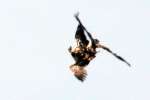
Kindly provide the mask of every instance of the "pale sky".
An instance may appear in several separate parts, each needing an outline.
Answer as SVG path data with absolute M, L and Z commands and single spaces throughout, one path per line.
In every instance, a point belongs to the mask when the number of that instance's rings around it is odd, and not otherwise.
M 150 100 L 150 66 L 149 55 L 150 47 L 149 43 L 150 35 L 150 0 L 75 0 L 0 0 L 0 100 Z M 118 60 L 107 52 L 102 50 L 92 62 L 87 66 L 88 74 L 87 78 L 83 84 L 74 77 L 68 67 L 75 62 L 68 52 L 68 47 L 74 43 L 74 34 L 78 23 L 73 16 L 78 10 L 80 13 L 80 18 L 86 27 L 96 38 L 100 39 L 101 43 L 106 45 L 112 49 L 115 52 L 123 57 L 131 63 L 132 67 L 130 68 L 124 63 Z

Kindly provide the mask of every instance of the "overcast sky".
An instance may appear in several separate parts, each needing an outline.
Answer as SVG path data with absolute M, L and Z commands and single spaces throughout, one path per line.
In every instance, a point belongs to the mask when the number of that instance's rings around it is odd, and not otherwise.
M 150 0 L 75 0 L 0 0 L 0 100 L 150 100 L 150 53 L 149 55 L 150 47 L 149 43 L 150 39 Z M 118 60 L 107 52 L 102 50 L 97 56 L 89 65 L 87 68 L 88 72 L 88 76 L 85 82 L 83 84 L 74 77 L 69 69 L 69 65 L 73 64 L 74 61 L 68 52 L 68 47 L 74 43 L 74 35 L 78 23 L 73 16 L 77 11 L 81 12 L 79 16 L 83 23 L 90 32 L 104 44 L 123 57 L 131 63 L 132 67 L 130 68 L 124 63 Z

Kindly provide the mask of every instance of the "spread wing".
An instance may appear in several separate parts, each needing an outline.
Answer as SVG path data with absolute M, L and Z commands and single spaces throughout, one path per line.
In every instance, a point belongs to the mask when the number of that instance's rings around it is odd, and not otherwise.
M 101 45 L 101 48 L 105 50 L 113 55 L 118 59 L 122 61 L 128 65 L 130 68 L 131 64 L 129 63 L 123 58 L 115 53 L 107 47 Z
M 78 41 L 79 40 L 80 43 L 84 45 L 88 45 L 89 41 L 87 39 L 85 34 L 84 29 L 80 23 L 79 24 L 76 31 L 75 37 Z

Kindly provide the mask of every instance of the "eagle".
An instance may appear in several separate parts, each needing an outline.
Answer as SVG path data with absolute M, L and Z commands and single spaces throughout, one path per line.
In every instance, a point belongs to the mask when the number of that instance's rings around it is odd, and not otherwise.
M 71 45 L 68 49 L 69 52 L 73 58 L 75 62 L 74 64 L 70 65 L 70 69 L 73 73 L 76 78 L 82 82 L 84 81 L 87 75 L 86 66 L 88 66 L 89 63 L 95 58 L 97 53 L 98 53 L 97 48 L 101 48 L 105 50 L 110 53 L 118 59 L 122 61 L 128 65 L 129 67 L 131 66 L 130 63 L 129 63 L 122 57 L 115 53 L 107 47 L 101 44 L 100 43 L 98 39 L 94 38 L 93 37 L 90 32 L 88 32 L 86 28 L 83 25 L 80 20 L 78 16 L 79 16 L 79 13 L 78 13 L 74 15 L 75 19 L 79 22 L 78 23 L 77 29 L 75 33 L 76 46 L 73 48 Z M 89 41 L 87 38 L 88 35 Z

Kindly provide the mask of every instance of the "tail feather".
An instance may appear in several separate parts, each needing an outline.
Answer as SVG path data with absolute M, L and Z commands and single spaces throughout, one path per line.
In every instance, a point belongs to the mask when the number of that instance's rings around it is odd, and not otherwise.
M 73 73 L 76 78 L 82 82 L 84 81 L 87 75 L 87 71 L 86 70 L 83 66 L 73 65 L 69 67 L 71 68 L 70 69 Z

